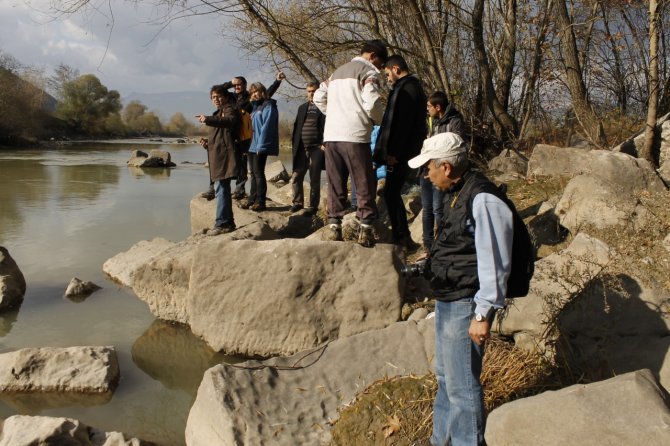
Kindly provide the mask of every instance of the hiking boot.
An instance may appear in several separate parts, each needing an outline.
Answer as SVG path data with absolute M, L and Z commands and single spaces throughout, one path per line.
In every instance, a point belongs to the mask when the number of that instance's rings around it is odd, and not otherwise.
M 303 209 L 303 205 L 301 204 L 294 204 L 290 207 L 289 211 L 292 213 L 298 212 L 299 211 Z
M 222 234 L 229 233 L 235 230 L 236 228 L 235 224 L 233 222 L 233 224 L 221 226 L 219 227 L 215 227 L 208 231 L 207 234 L 209 236 L 216 236 Z
M 364 247 L 374 247 L 375 243 L 376 243 L 375 238 L 374 231 L 372 225 L 365 224 L 361 223 L 357 243 Z
M 329 224 L 325 230 L 322 235 L 322 240 L 327 241 L 342 241 L 342 230 L 341 225 L 337 224 Z
M 232 198 L 235 200 L 239 200 L 238 201 L 243 199 L 246 197 L 246 193 L 242 192 L 236 192 L 232 194 Z
M 215 191 L 213 186 L 209 186 L 211 187 L 206 191 L 201 193 L 200 196 L 208 201 L 210 201 L 214 199 L 215 197 Z
M 261 212 L 266 210 L 266 205 L 264 204 L 256 203 L 250 207 L 251 210 L 255 212 Z
M 243 201 L 245 202 L 240 202 L 238 205 L 239 208 L 243 209 L 247 209 L 251 208 L 254 204 L 253 202 L 247 201 Z

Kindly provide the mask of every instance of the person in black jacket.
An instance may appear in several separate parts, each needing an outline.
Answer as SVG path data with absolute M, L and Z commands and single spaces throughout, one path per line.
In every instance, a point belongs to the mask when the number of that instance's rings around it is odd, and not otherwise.
M 291 212 L 296 212 L 304 208 L 304 188 L 303 183 L 305 175 L 309 169 L 310 183 L 310 191 L 309 206 L 306 212 L 312 215 L 316 213 L 320 200 L 320 193 L 321 171 L 325 167 L 323 145 L 323 136 L 325 120 L 325 116 L 316 106 L 313 101 L 314 94 L 319 87 L 319 82 L 313 81 L 307 84 L 306 91 L 308 100 L 299 107 L 293 129 L 292 137 L 293 171 L 291 182 L 293 190 L 293 203 L 290 209 Z
M 420 81 L 415 75 L 410 74 L 406 61 L 400 55 L 392 55 L 385 64 L 384 69 L 388 82 L 392 87 L 376 144 L 373 159 L 377 164 L 387 166 L 386 180 L 383 193 L 391 222 L 393 243 L 409 250 L 417 249 L 418 245 L 411 239 L 404 202 L 401 197 L 401 189 L 409 174 L 408 160 L 419 154 L 427 132 L 426 123 L 426 96 Z

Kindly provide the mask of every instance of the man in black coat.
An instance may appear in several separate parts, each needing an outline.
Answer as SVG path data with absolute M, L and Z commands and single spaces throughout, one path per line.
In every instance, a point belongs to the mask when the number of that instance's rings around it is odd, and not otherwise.
M 305 175 L 309 169 L 310 183 L 310 193 L 308 213 L 315 214 L 318 208 L 320 199 L 320 189 L 321 171 L 325 167 L 323 145 L 323 136 L 325 120 L 325 116 L 316 106 L 313 101 L 314 92 L 319 88 L 319 83 L 314 81 L 308 83 L 306 89 L 308 100 L 299 107 L 293 129 L 292 140 L 293 162 L 292 186 L 293 190 L 293 204 L 290 208 L 291 212 L 296 212 L 304 208 L 304 190 L 303 183 Z
M 411 239 L 404 202 L 401 197 L 401 189 L 409 174 L 408 160 L 419 154 L 427 132 L 426 119 L 426 96 L 420 81 L 415 75 L 410 74 L 406 61 L 400 55 L 392 55 L 385 64 L 384 69 L 388 82 L 392 87 L 376 144 L 373 160 L 378 164 L 384 164 L 388 167 L 383 194 L 387 207 L 392 228 L 393 243 L 409 250 L 417 249 L 418 245 Z

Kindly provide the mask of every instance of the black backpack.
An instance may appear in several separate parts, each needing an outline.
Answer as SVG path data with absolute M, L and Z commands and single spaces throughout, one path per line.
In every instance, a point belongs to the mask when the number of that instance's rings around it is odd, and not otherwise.
M 490 193 L 505 202 L 512 212 L 513 216 L 513 240 L 511 266 L 511 270 L 507 285 L 507 293 L 506 298 L 512 298 L 523 297 L 528 294 L 530 287 L 530 282 L 533 276 L 535 260 L 536 260 L 535 251 L 530 235 L 526 226 L 518 212 L 513 202 L 508 198 L 506 192 L 507 188 L 505 184 L 496 187 L 492 182 L 484 185 L 480 192 Z M 472 194 L 467 205 L 467 212 L 473 225 L 476 223 L 472 214 L 472 202 L 476 194 Z

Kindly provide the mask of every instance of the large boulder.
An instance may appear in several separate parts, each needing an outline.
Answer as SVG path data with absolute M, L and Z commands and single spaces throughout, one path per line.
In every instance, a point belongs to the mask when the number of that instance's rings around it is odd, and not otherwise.
M 21 303 L 26 290 L 26 283 L 23 275 L 16 263 L 5 247 L 0 246 L 0 311 L 6 310 L 14 307 Z
M 89 393 L 104 393 L 113 391 L 118 383 L 119 377 L 119 365 L 114 347 L 93 347 L 84 346 L 61 348 L 52 347 L 32 348 L 25 348 L 12 352 L 0 354 L 0 392 L 66 392 Z
M 505 149 L 497 156 L 490 160 L 488 165 L 489 169 L 508 174 L 515 174 L 525 176 L 528 169 L 528 158 L 524 156 L 518 151 L 510 149 Z
M 15 415 L 4 420 L 0 432 L 0 446 L 33 445 L 99 446 L 140 446 L 153 444 L 134 438 L 130 438 L 119 432 L 105 432 L 89 426 L 75 419 L 67 418 L 57 418 L 42 416 Z
M 640 370 L 607 380 L 586 385 L 577 385 L 504 404 L 488 416 L 485 437 L 487 444 L 493 446 L 503 445 L 528 446 L 541 444 L 546 445 L 657 445 L 670 444 L 670 413 L 667 394 L 659 385 L 648 370 Z
M 385 327 L 399 319 L 402 302 L 394 252 L 388 247 L 368 249 L 346 243 L 318 242 L 287 239 L 272 241 L 223 241 L 219 244 L 202 245 L 198 250 L 192 267 L 187 309 L 190 325 L 194 333 L 203 337 L 212 348 L 234 354 L 267 356 L 289 354 L 319 345 L 327 341 Z
M 331 422 L 338 417 L 337 408 L 352 402 L 357 393 L 379 379 L 409 374 L 422 375 L 429 372 L 434 354 L 434 319 L 417 322 L 412 321 L 393 324 L 382 330 L 370 331 L 345 339 L 340 339 L 313 350 L 299 353 L 290 357 L 276 358 L 265 361 L 251 361 L 234 365 L 221 364 L 206 371 L 189 415 L 186 430 L 186 441 L 189 446 L 210 445 L 302 445 L 329 444 Z
M 620 144 L 612 148 L 612 151 L 625 153 L 637 157 L 644 147 L 645 141 L 645 130 L 644 128 L 632 137 Z M 670 141 L 670 121 L 667 120 L 670 118 L 670 113 L 669 113 L 657 119 L 656 124 L 656 131 L 660 133 L 660 138 L 658 142 L 660 143 L 660 151 L 662 152 L 667 148 Z
M 528 176 L 555 176 L 572 178 L 578 175 L 584 174 L 596 177 L 606 182 L 616 183 L 622 188 L 631 191 L 636 191 L 646 189 L 652 191 L 664 191 L 666 187 L 657 175 L 650 163 L 645 160 L 632 157 L 623 153 L 600 150 L 589 150 L 566 147 L 559 147 L 542 144 L 538 144 L 534 148 L 528 164 Z
M 279 160 L 275 160 L 277 161 L 272 162 L 266 166 L 265 171 L 267 181 L 271 183 L 275 183 L 282 182 L 286 183 L 290 181 L 290 176 L 286 170 L 284 164 Z
M 293 214 L 289 212 L 290 204 L 282 204 L 281 202 L 269 201 L 266 204 L 268 210 L 261 212 L 255 212 L 249 209 L 242 209 L 234 205 L 233 212 L 236 226 L 240 228 L 257 223 L 261 223 L 268 226 L 274 234 L 268 238 L 288 237 L 297 238 L 305 237 L 315 231 L 318 227 L 311 216 L 300 213 Z M 197 194 L 190 202 L 191 232 L 196 233 L 213 226 L 216 209 L 216 200 L 208 201 Z
M 579 175 L 570 180 L 554 210 L 562 226 L 574 234 L 584 228 L 593 227 L 600 229 L 615 226 L 624 226 L 634 222 L 642 224 L 647 215 L 645 207 L 641 205 L 634 192 L 618 183 L 605 180 L 599 177 L 590 175 Z
M 215 237 L 200 236 L 192 237 L 161 252 L 129 272 L 115 269 L 117 277 L 132 277 L 130 285 L 138 297 L 148 303 L 153 314 L 162 319 L 188 324 L 194 333 L 202 337 L 212 348 L 234 354 L 266 356 L 291 353 L 316 346 L 326 341 L 384 327 L 399 319 L 402 300 L 396 266 L 398 260 L 390 247 L 364 248 L 352 244 L 289 239 L 269 241 L 234 240 L 241 230 Z M 105 265 L 118 265 L 118 261 L 111 259 Z M 121 253 L 122 258 L 129 257 L 131 253 Z

